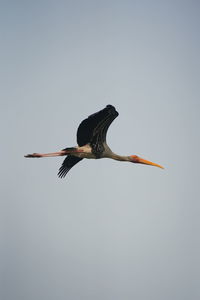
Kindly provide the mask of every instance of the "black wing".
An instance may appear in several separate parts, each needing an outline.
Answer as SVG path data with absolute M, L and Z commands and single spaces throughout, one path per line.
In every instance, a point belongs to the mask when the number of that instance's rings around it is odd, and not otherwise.
M 62 165 L 59 170 L 58 175 L 60 178 L 64 178 L 70 169 L 80 161 L 84 158 L 81 158 L 70 155 L 68 155 L 63 162 Z
M 90 143 L 93 138 L 98 136 L 98 141 L 99 139 L 102 144 L 106 139 L 106 137 L 107 131 L 110 125 L 115 118 L 119 115 L 114 106 L 110 105 L 108 105 L 103 109 L 98 112 L 91 115 L 86 119 L 82 121 L 78 128 L 77 133 L 77 142 L 79 146 L 82 146 L 86 144 Z

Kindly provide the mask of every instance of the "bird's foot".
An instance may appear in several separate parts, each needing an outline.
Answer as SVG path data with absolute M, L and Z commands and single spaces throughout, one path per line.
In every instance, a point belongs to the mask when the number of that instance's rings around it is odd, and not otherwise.
M 37 153 L 32 153 L 34 154 L 28 154 L 23 157 L 30 158 L 37 158 L 41 157 L 41 154 Z

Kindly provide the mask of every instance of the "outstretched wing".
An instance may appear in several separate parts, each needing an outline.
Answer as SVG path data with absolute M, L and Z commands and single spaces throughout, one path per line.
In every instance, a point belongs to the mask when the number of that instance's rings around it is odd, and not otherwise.
M 98 112 L 91 115 L 86 119 L 82 121 L 78 128 L 77 133 L 77 142 L 79 146 L 82 146 L 91 142 L 94 137 L 96 137 L 101 143 L 105 142 L 106 138 L 107 131 L 110 125 L 115 118 L 119 115 L 114 106 L 110 105 L 108 105 L 103 109 Z
M 80 161 L 84 158 L 75 157 L 77 156 L 68 155 L 63 162 L 62 165 L 59 170 L 58 175 L 60 178 L 64 178 L 70 169 Z

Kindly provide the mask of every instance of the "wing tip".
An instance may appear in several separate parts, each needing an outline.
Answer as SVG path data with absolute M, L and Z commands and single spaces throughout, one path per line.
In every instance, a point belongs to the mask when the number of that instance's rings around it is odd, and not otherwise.
M 106 109 L 112 114 L 118 116 L 119 114 L 113 105 L 109 104 L 106 106 Z
M 61 165 L 61 168 L 60 168 L 58 173 L 57 174 L 58 177 L 62 179 L 65 177 L 69 170 L 65 168 L 64 169 Z

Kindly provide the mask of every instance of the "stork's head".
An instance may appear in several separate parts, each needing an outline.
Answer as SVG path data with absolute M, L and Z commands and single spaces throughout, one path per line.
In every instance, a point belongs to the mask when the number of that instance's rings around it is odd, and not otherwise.
M 134 163 L 138 163 L 143 164 L 155 166 L 160 168 L 164 169 L 164 167 L 156 163 L 154 163 L 150 161 L 144 159 L 136 155 L 131 155 L 130 158 L 130 162 Z

